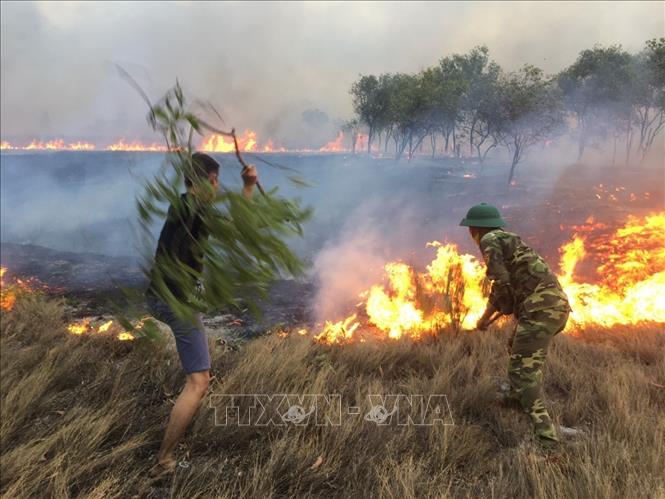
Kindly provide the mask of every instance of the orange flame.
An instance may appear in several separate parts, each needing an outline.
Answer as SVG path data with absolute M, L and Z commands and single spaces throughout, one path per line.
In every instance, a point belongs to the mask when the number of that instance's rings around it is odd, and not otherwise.
M 82 335 L 90 331 L 90 320 L 86 319 L 78 322 L 67 325 L 67 330 L 71 333 L 75 335 Z
M 105 147 L 105 151 L 116 151 L 139 152 L 163 152 L 167 151 L 167 147 L 164 145 L 155 143 L 149 144 L 144 144 L 138 141 L 134 141 L 130 143 L 126 143 L 123 138 L 116 142 Z
M 157 143 L 146 144 L 135 140 L 128 143 L 123 137 L 115 142 L 107 145 L 99 146 L 89 142 L 83 141 L 68 143 L 61 139 L 56 139 L 45 142 L 34 139 L 26 145 L 15 145 L 7 141 L 0 141 L 0 150 L 15 151 L 95 151 L 93 150 L 136 152 L 167 152 L 167 146 Z M 289 152 L 300 153 L 333 152 L 345 152 L 349 150 L 343 146 L 344 133 L 340 131 L 335 139 L 319 149 L 288 149 L 282 146 L 276 146 L 271 137 L 264 143 L 259 141 L 257 133 L 252 130 L 245 130 L 238 140 L 239 149 L 244 152 L 283 153 Z M 200 147 L 201 151 L 210 152 L 229 153 L 235 150 L 232 138 L 220 135 L 214 134 L 202 140 Z M 359 134 L 357 144 L 359 148 L 366 147 L 367 135 Z
M 456 245 L 432 242 L 427 245 L 436 248 L 436 256 L 423 273 L 418 273 L 410 266 L 402 262 L 390 262 L 384 266 L 386 285 L 374 285 L 366 292 L 361 294 L 363 301 L 360 305 L 364 310 L 370 324 L 379 335 L 394 339 L 405 337 L 417 339 L 426 334 L 431 334 L 456 321 L 465 329 L 472 329 L 484 310 L 486 299 L 483 293 L 484 269 L 474 256 L 458 253 Z M 351 340 L 360 326 L 355 314 L 339 322 L 326 322 L 322 332 L 316 336 L 317 340 L 329 343 L 338 343 Z M 453 309 L 444 297 L 451 293 L 458 293 L 461 298 L 458 309 Z
M 262 146 L 262 152 L 269 153 L 273 153 L 278 152 L 282 153 L 284 152 L 288 152 L 286 148 L 282 147 L 275 147 L 272 139 L 269 139 L 266 143 L 266 144 Z
M 11 289 L 7 289 L 4 282 L 3 278 L 7 270 L 8 269 L 4 267 L 0 267 L 0 310 L 8 311 L 12 310 L 15 304 L 16 300 L 16 293 Z
M 203 141 L 200 149 L 207 152 L 216 152 L 227 153 L 236 151 L 232 138 L 216 134 L 213 134 Z M 253 152 L 258 150 L 257 139 L 257 134 L 252 130 L 245 130 L 241 136 L 237 137 L 239 149 L 244 152 Z M 272 148 L 272 141 L 269 140 L 270 147 Z
M 21 150 L 30 151 L 37 150 L 60 151 L 91 151 L 97 149 L 94 144 L 87 142 L 79 141 L 67 144 L 61 139 L 55 139 L 50 141 L 44 142 L 33 139 L 29 144 L 22 146 L 12 144 L 6 141 L 2 141 L 0 144 L 0 150 Z
M 319 152 L 341 152 L 345 151 L 343 144 L 344 137 L 344 133 L 340 130 L 336 138 L 319 149 Z
M 559 278 L 573 310 L 567 330 L 589 326 L 606 326 L 634 324 L 645 322 L 665 323 L 665 211 L 641 218 L 631 216 L 625 225 L 605 236 L 600 236 L 589 242 L 577 235 L 561 248 L 560 274 Z M 403 337 L 418 339 L 427 334 L 433 334 L 455 321 L 465 330 L 472 330 L 484 310 L 487 299 L 484 290 L 484 265 L 473 255 L 459 254 L 455 244 L 428 243 L 437 249 L 436 258 L 427 266 L 425 273 L 419 273 L 403 262 L 392 262 L 384 265 L 386 284 L 372 286 L 363 296 L 360 306 L 367 318 L 367 326 L 362 328 L 357 313 L 337 322 L 327 321 L 315 340 L 327 343 L 341 343 L 355 340 L 358 334 L 395 339 Z M 587 256 L 586 245 L 598 255 L 601 263 L 597 268 L 597 279 L 595 283 L 579 282 L 575 279 L 576 266 Z M 591 218 L 586 221 L 594 227 L 606 228 Z
M 665 211 L 642 218 L 629 217 L 628 222 L 613 233 L 590 240 L 577 236 L 562 248 L 561 281 L 573 309 L 571 321 L 581 326 L 596 324 L 604 326 L 634 324 L 644 321 L 665 323 Z M 601 263 L 596 269 L 598 279 L 596 283 L 577 282 L 574 275 L 577 265 L 589 255 L 587 248 L 598 255 Z
M 67 327 L 68 332 L 78 336 L 91 333 L 106 333 L 110 331 L 114 334 L 117 339 L 121 341 L 134 340 L 134 336 L 131 332 L 125 331 L 120 325 L 115 325 L 113 320 L 110 320 L 100 325 L 93 325 L 91 318 L 85 318 L 70 324 Z
M 4 311 L 9 311 L 13 309 L 16 302 L 21 295 L 33 293 L 39 290 L 45 290 L 49 288 L 35 278 L 24 279 L 13 278 L 11 283 L 7 284 L 4 281 L 4 277 L 7 272 L 7 267 L 0 267 L 0 309 Z

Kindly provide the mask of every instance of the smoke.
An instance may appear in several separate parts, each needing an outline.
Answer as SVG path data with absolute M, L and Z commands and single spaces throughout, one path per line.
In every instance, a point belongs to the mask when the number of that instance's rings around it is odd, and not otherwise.
M 139 97 L 118 76 L 113 63 L 119 63 L 129 71 L 155 100 L 178 79 L 189 94 L 214 102 L 221 110 L 226 121 L 237 129 L 254 128 L 264 140 L 271 136 L 285 145 L 321 145 L 325 134 L 304 137 L 313 130 L 334 129 L 337 120 L 349 118 L 352 110 L 347 90 L 360 73 L 413 72 L 433 64 L 446 55 L 466 52 L 475 45 L 487 44 L 493 58 L 509 71 L 530 62 L 554 73 L 572 62 L 580 51 L 596 44 L 622 43 L 631 53 L 639 50 L 646 39 L 663 35 L 662 4 L 633 2 L 551 3 L 433 3 L 429 2 L 377 3 L 373 2 L 215 3 L 210 2 L 54 3 L 2 2 L 0 75 L 2 91 L 1 119 L 3 140 L 57 137 L 98 141 L 155 137 L 146 134 L 145 111 Z M 303 113 L 317 108 L 331 119 L 325 127 L 312 127 Z
M 61 250 L 98 253 L 108 255 L 134 255 L 137 249 L 133 231 L 136 217 L 134 198 L 141 187 L 141 179 L 157 171 L 163 158 L 153 155 L 75 153 L 3 154 L 0 172 L 1 184 L 1 241 L 41 245 Z
M 314 258 L 313 269 L 318 289 L 312 309 L 317 321 L 334 318 L 341 318 L 339 314 L 346 314 L 358 300 L 358 295 L 374 284 L 381 282 L 385 263 L 397 258 L 407 258 L 412 261 L 418 259 L 419 251 L 418 246 L 423 246 L 428 236 L 432 237 L 423 224 L 426 218 L 424 209 L 414 204 L 409 207 L 408 198 L 413 194 L 403 192 L 389 197 L 379 198 L 375 197 L 365 200 L 349 215 L 337 236 L 328 241 Z

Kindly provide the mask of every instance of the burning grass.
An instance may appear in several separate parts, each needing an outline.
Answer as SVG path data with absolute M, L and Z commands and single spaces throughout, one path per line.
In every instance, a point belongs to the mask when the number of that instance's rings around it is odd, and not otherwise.
M 361 415 L 342 414 L 340 426 L 215 426 L 209 398 L 177 453 L 190 467 L 179 467 L 173 480 L 150 485 L 146 474 L 160 441 L 163 427 L 183 378 L 170 342 L 118 341 L 111 336 L 68 334 L 62 305 L 37 294 L 20 295 L 11 312 L 2 312 L 0 335 L 2 394 L 0 437 L 2 448 L 0 490 L 5 497 L 40 496 L 227 496 L 308 495 L 317 496 L 478 497 L 663 497 L 662 459 L 665 452 L 665 338 L 661 327 L 635 326 L 585 331 L 582 336 L 560 335 L 551 351 L 546 376 L 546 392 L 558 423 L 584 429 L 584 435 L 548 455 L 531 442 L 527 416 L 494 405 L 495 389 L 505 369 L 507 329 L 493 329 L 485 334 L 455 334 L 446 330 L 436 338 L 371 341 L 334 346 L 318 343 L 300 335 L 273 335 L 248 342 L 238 351 L 228 351 L 219 340 L 210 339 L 213 366 L 212 394 L 291 393 L 341 394 L 342 407 L 360 406 Z M 364 419 L 370 394 L 446 394 L 455 424 L 451 426 L 379 426 Z
M 655 212 L 644 217 L 630 216 L 624 223 L 613 229 L 604 224 L 596 224 L 591 217 L 585 226 L 578 226 L 571 241 L 562 246 L 559 279 L 573 309 L 567 330 L 595 325 L 608 326 L 634 324 L 646 321 L 665 323 L 665 212 Z M 451 327 L 456 330 L 473 330 L 487 303 L 487 285 L 484 265 L 473 255 L 459 253 L 457 245 L 434 242 L 427 245 L 436 248 L 436 256 L 421 274 L 402 261 L 385 264 L 385 283 L 375 285 L 360 295 L 361 300 L 356 311 L 340 321 L 328 320 L 315 338 L 325 343 L 342 343 L 377 335 L 394 339 L 402 337 L 421 338 L 426 335 L 436 335 L 442 328 Z M 585 259 L 596 265 L 595 272 L 583 277 L 579 275 L 578 268 Z

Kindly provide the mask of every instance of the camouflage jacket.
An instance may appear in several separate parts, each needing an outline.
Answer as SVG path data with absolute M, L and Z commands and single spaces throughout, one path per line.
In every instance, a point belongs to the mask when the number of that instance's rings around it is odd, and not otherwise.
M 552 306 L 568 308 L 568 303 L 565 295 L 556 277 L 547 264 L 539 254 L 523 242 L 520 237 L 512 233 L 498 229 L 487 233 L 480 239 L 480 246 L 487 268 L 487 277 L 493 282 L 489 298 L 489 302 L 497 309 L 507 314 L 514 313 L 520 317 L 525 309 L 544 309 Z M 539 299 L 538 295 L 543 296 L 547 295 L 548 299 Z

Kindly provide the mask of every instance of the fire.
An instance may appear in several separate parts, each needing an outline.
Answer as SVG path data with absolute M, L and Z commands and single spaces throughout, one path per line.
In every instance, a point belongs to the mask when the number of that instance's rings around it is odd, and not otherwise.
M 203 141 L 200 149 L 207 152 L 216 152 L 227 153 L 235 151 L 234 143 L 232 138 L 214 134 Z M 257 133 L 252 130 L 245 130 L 241 136 L 237 137 L 239 149 L 244 152 L 254 152 L 258 151 Z M 269 144 L 271 149 L 274 147 L 271 140 L 269 140 L 267 145 Z M 269 153 L 273 151 L 265 151 Z
M 116 151 L 139 152 L 163 152 L 167 151 L 167 147 L 164 145 L 155 143 L 149 144 L 144 144 L 138 141 L 134 141 L 130 143 L 126 143 L 123 138 L 116 142 L 105 147 L 105 151 Z
M 66 329 L 71 333 L 75 335 L 82 335 L 89 332 L 90 328 L 89 323 L 90 325 L 90 320 L 82 320 L 81 322 L 69 324 Z
M 436 248 L 436 256 L 423 273 L 418 273 L 410 266 L 402 262 L 390 262 L 384 266 L 386 284 L 377 284 L 361 295 L 364 300 L 360 305 L 369 323 L 374 329 L 373 333 L 393 339 L 404 337 L 418 339 L 427 334 L 434 334 L 442 328 L 454 324 L 464 329 L 472 329 L 484 310 L 486 299 L 483 293 L 484 281 L 484 269 L 474 256 L 459 253 L 455 245 L 432 242 L 427 245 Z M 322 332 L 316 336 L 317 340 L 332 343 L 338 343 L 351 340 L 360 326 L 355 313 L 340 322 L 326 322 Z M 451 296 L 459 298 L 459 303 L 452 303 Z
M 230 138 L 215 134 L 209 137 L 201 145 L 200 149 L 207 152 L 220 152 L 224 153 L 233 152 L 235 148 L 232 138 Z
M 325 324 L 323 331 L 314 339 L 328 343 L 341 343 L 349 340 L 352 338 L 355 331 L 360 325 L 356 320 L 358 315 L 354 314 L 345 319 L 335 323 L 328 321 Z
M 4 282 L 3 278 L 7 270 L 8 269 L 4 267 L 0 267 L 0 310 L 8 311 L 12 310 L 15 304 L 16 300 L 16 293 L 11 289 L 7 289 Z
M 33 278 L 26 279 L 12 278 L 11 283 L 8 284 L 4 282 L 4 277 L 7 272 L 7 267 L 0 267 L 0 310 L 7 311 L 11 311 L 14 307 L 17 300 L 23 295 L 48 290 L 48 287 L 37 279 Z
M 104 145 L 95 144 L 85 141 L 79 141 L 67 143 L 62 139 L 54 139 L 46 142 L 35 139 L 24 145 L 16 145 L 4 140 L 0 142 L 0 150 L 7 151 L 91 151 L 100 150 L 112 152 L 167 152 L 167 146 L 160 143 L 144 143 L 136 140 L 130 141 L 121 138 L 112 143 Z M 348 152 L 349 149 L 344 146 L 344 134 L 340 131 L 335 139 L 319 149 L 288 149 L 282 146 L 276 146 L 272 138 L 264 142 L 260 142 L 256 132 L 248 128 L 238 138 L 239 149 L 244 152 L 269 153 L 313 153 Z M 200 150 L 207 152 L 230 153 L 235 151 L 233 139 L 222 135 L 213 134 L 201 141 Z M 357 149 L 361 150 L 366 148 L 368 136 L 364 134 L 359 134 L 356 143 Z
M 80 142 L 73 143 L 69 145 L 69 149 L 76 151 L 88 151 L 95 150 L 96 146 L 93 144 L 87 142 L 83 142 L 79 141 Z
M 562 247 L 561 282 L 573 308 L 572 321 L 581 326 L 596 324 L 604 326 L 634 324 L 644 321 L 665 322 L 665 211 L 642 218 L 630 217 L 626 224 L 612 233 L 589 239 L 578 236 Z M 594 255 L 601 262 L 596 268 L 597 282 L 592 283 L 575 281 L 575 268 L 589 255 Z
M 31 151 L 36 150 L 59 151 L 91 151 L 96 149 L 95 145 L 89 142 L 79 141 L 72 143 L 65 143 L 65 141 L 61 139 L 56 139 L 45 142 L 34 139 L 26 145 L 14 145 L 6 141 L 2 141 L 0 144 L 0 150 L 16 150 Z
M 646 322 L 665 323 L 665 211 L 640 218 L 631 216 L 623 226 L 595 237 L 577 235 L 560 249 L 561 254 L 559 279 L 573 309 L 567 330 L 595 325 L 605 327 Z M 428 243 L 436 249 L 436 256 L 421 274 L 403 262 L 391 262 L 385 265 L 384 283 L 375 285 L 361 295 L 363 300 L 358 307 L 359 311 L 340 321 L 327 321 L 315 340 L 327 343 L 345 343 L 368 335 L 394 339 L 405 337 L 419 339 L 428 334 L 435 334 L 444 327 L 452 325 L 464 330 L 473 330 L 486 305 L 485 265 L 473 255 L 459 253 L 455 244 Z M 593 282 L 580 281 L 575 277 L 577 265 L 590 254 L 594 254 L 599 262 Z M 579 233 L 593 233 L 593 229 L 606 230 L 607 226 L 590 217 L 586 222 L 590 230 L 580 228 Z
M 269 139 L 266 144 L 262 146 L 261 151 L 261 152 L 268 153 L 282 153 L 287 152 L 289 151 L 285 148 L 280 146 L 281 147 L 275 147 L 275 146 L 272 139 Z
M 99 332 L 105 332 L 113 325 L 113 321 L 111 320 L 109 320 L 109 321 L 100 326 L 98 329 Z
M 92 318 L 85 318 L 66 326 L 69 333 L 79 336 L 86 334 L 97 333 L 103 333 L 112 332 L 118 340 L 123 341 L 134 340 L 135 338 L 131 332 L 125 331 L 120 325 L 116 325 L 113 320 L 109 320 L 99 325 L 93 324 Z
M 319 149 L 319 152 L 341 152 L 345 151 L 343 144 L 344 137 L 344 133 L 340 130 L 336 138 Z

